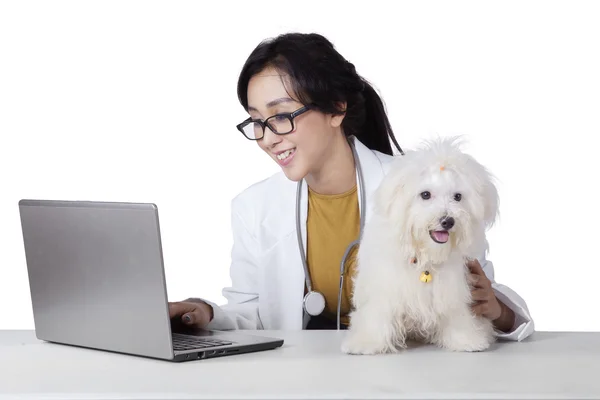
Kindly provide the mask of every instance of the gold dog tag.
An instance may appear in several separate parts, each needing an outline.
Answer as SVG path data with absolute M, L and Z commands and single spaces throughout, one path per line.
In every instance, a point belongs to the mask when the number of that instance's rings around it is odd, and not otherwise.
M 432 277 L 429 271 L 425 271 L 421 273 L 420 280 L 421 282 L 428 283 L 432 280 Z

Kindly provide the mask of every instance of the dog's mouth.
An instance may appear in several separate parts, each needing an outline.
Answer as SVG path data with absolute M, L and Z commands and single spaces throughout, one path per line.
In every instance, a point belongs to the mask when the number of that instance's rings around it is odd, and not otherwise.
M 430 236 L 434 242 L 441 244 L 446 243 L 449 239 L 449 232 L 446 230 L 433 230 L 429 232 Z

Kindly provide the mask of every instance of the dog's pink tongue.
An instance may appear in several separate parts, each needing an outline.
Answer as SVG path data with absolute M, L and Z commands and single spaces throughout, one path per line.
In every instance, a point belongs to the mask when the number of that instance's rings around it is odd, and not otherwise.
M 435 231 L 434 230 L 433 235 L 437 241 L 442 242 L 447 242 L 449 235 L 448 231 Z

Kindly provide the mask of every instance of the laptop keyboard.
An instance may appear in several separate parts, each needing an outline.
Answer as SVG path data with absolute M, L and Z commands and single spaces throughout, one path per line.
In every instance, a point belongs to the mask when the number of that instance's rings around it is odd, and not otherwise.
M 192 350 L 205 348 L 210 347 L 228 345 L 234 344 L 234 342 L 211 338 L 204 337 L 200 337 L 178 334 L 174 333 L 172 334 L 174 350 L 179 351 Z

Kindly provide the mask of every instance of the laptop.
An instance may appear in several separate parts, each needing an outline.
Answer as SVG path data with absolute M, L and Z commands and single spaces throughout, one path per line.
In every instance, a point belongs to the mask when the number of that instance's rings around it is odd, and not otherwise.
M 275 349 L 283 345 L 283 340 L 235 331 L 186 331 L 177 329 L 177 321 L 170 321 L 157 205 L 147 203 L 133 203 L 39 200 L 24 200 L 19 201 L 19 206 L 36 335 L 39 340 L 73 346 L 178 362 Z

